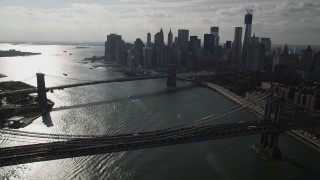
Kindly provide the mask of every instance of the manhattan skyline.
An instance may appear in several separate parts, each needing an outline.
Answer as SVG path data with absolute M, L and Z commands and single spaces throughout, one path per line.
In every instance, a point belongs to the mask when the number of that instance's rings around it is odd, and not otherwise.
M 3 0 L 0 3 L 1 7 L 0 12 L 0 18 L 5 20 L 0 25 L 0 41 L 105 41 L 107 34 L 114 33 L 121 34 L 126 41 L 133 41 L 137 38 L 141 38 L 145 43 L 147 38 L 147 33 L 150 32 L 152 36 L 162 27 L 166 40 L 170 27 L 174 36 L 178 36 L 178 29 L 187 29 L 190 31 L 189 35 L 196 35 L 203 40 L 203 34 L 209 33 L 211 26 L 219 26 L 220 43 L 234 39 L 234 27 L 244 27 L 243 16 L 248 8 L 254 8 L 254 16 L 252 30 L 252 34 L 261 37 L 270 37 L 275 44 L 283 44 L 320 45 L 319 27 L 320 19 L 320 3 L 314 0 L 297 1 L 273 0 L 267 2 L 263 1 L 241 0 L 195 0 L 193 1 L 181 0 L 170 1 L 166 0 L 135 0 L 133 1 L 123 0 L 108 2 L 104 2 L 100 0 L 88 1 L 77 1 L 73 0 L 61 2 L 43 1 L 36 0 L 28 1 L 17 0 L 13 1 Z

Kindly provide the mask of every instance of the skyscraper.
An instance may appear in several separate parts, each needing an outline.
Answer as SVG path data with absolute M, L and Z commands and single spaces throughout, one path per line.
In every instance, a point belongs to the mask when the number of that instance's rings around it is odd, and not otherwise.
M 214 46 L 218 46 L 219 44 L 219 27 L 211 27 L 210 30 L 210 34 L 214 35 L 215 37 L 215 41 Z
M 215 42 L 215 36 L 212 34 L 204 34 L 204 49 L 211 53 L 212 54 L 214 50 Z
M 247 42 L 247 55 L 245 61 L 245 70 L 247 71 L 256 72 L 260 72 L 262 71 L 264 67 L 265 55 L 264 45 L 258 41 L 260 41 L 260 38 L 254 36 L 250 38 L 249 38 Z
M 201 44 L 201 40 L 197 38 L 199 37 L 195 36 L 190 36 L 189 50 L 191 51 L 195 51 L 199 49 Z
M 303 52 L 302 60 L 301 65 L 302 70 L 307 70 L 307 71 L 309 70 L 310 71 L 314 65 L 313 60 L 313 52 L 310 46 L 310 44 Z
M 115 62 L 116 60 L 116 52 L 117 40 L 121 40 L 121 35 L 113 34 L 109 34 L 111 35 L 107 35 L 107 41 L 105 43 L 105 60 L 107 61 L 111 61 Z
M 118 39 L 116 45 L 116 63 L 120 64 L 127 65 L 127 54 L 125 45 L 125 41 L 121 39 Z
M 153 49 L 150 45 L 149 47 L 147 46 L 143 48 L 144 62 L 144 64 L 143 62 L 145 68 L 151 68 L 153 64 L 152 63 L 152 57 Z
M 189 41 L 188 43 L 189 35 L 189 30 L 183 29 L 179 29 L 178 32 L 178 46 L 180 47 L 181 51 L 186 52 L 188 49 L 188 45 Z
M 226 41 L 225 46 L 226 49 L 231 49 L 232 45 L 232 42 L 230 41 Z
M 242 61 L 244 65 L 241 67 L 239 68 L 243 68 L 247 66 L 246 65 L 245 62 L 246 64 L 247 52 L 247 46 L 249 38 L 251 38 L 252 24 L 252 17 L 253 19 L 252 11 L 253 11 L 252 9 L 248 9 L 244 19 L 244 24 L 245 22 L 246 26 L 245 32 L 243 45 L 241 57 L 242 59 Z
M 151 36 L 150 32 L 148 32 L 147 37 L 147 41 L 146 45 L 147 47 L 151 47 Z
M 154 45 L 158 47 L 160 47 L 164 46 L 164 37 L 162 27 L 160 31 L 161 32 L 157 32 L 154 37 Z
M 171 28 L 168 34 L 168 46 L 171 47 L 173 43 L 173 35 L 171 31 Z
M 163 47 L 164 44 L 164 36 L 162 28 L 161 28 L 159 33 L 160 35 L 160 42 Z
M 245 42 L 246 40 L 246 39 L 251 37 L 252 25 L 253 13 L 252 15 L 253 10 L 252 9 L 248 9 L 247 12 L 247 14 L 245 16 L 244 22 L 246 25 L 244 40 Z
M 161 42 L 160 44 L 160 34 L 158 31 L 154 36 L 154 45 L 156 46 L 160 46 Z
M 314 53 L 314 58 L 315 68 L 317 72 L 320 72 L 320 51 Z
M 270 52 L 271 50 L 271 42 L 270 38 L 261 38 L 261 43 L 265 46 L 265 50 L 266 52 Z
M 235 27 L 235 32 L 234 39 L 232 47 L 233 61 L 233 62 L 238 68 L 242 68 L 243 64 L 241 60 L 242 41 L 242 27 Z
M 134 52 L 134 46 L 130 46 L 126 49 L 128 49 L 127 52 L 127 64 L 130 68 L 131 67 L 133 66 Z
M 133 65 L 143 65 L 144 58 L 143 57 L 143 49 L 144 45 L 143 41 L 139 38 L 138 37 L 134 43 L 134 56 Z
M 151 42 L 151 35 L 149 32 L 147 35 L 147 40 L 146 47 L 143 48 L 143 59 L 144 57 L 143 63 L 145 68 L 151 68 L 152 66 L 152 52 L 153 50 Z

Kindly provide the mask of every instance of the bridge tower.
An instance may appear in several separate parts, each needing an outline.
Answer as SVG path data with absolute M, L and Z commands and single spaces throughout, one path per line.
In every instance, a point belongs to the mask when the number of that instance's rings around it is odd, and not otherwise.
M 37 86 L 38 102 L 42 113 L 48 106 L 48 102 L 46 92 L 45 82 L 44 75 L 43 73 L 36 73 L 37 79 Z
M 167 79 L 167 86 L 174 87 L 176 87 L 176 65 L 174 64 L 169 64 L 168 67 L 168 73 L 169 77 Z
M 268 123 L 273 125 L 275 129 L 275 132 L 271 133 L 264 133 L 261 135 L 260 142 L 255 146 L 259 149 L 265 152 L 266 152 L 274 158 L 277 159 L 281 158 L 281 152 L 278 146 L 278 140 L 280 131 L 279 129 L 280 121 L 280 117 L 282 106 L 282 96 L 276 95 L 269 95 L 266 100 L 265 112 L 264 117 L 264 121 Z

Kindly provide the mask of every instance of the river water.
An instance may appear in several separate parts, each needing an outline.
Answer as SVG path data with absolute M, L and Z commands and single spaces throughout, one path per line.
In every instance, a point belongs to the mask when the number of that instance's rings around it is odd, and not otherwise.
M 124 152 L 31 163 L 0 168 L 0 177 L 7 179 L 298 179 L 303 177 L 307 179 L 320 174 L 320 154 L 307 146 L 285 134 L 280 134 L 279 145 L 284 157 L 280 160 L 274 160 L 257 153 L 252 145 L 260 140 L 258 135 L 225 139 Z M 211 90 L 179 81 L 176 89 L 167 89 L 165 79 L 140 81 L 94 85 L 67 89 L 48 94 L 48 98 L 56 102 L 53 110 L 48 114 L 35 120 L 30 126 L 17 130 L 32 132 L 52 134 L 85 135 L 108 135 L 131 132 L 147 131 L 187 124 L 209 115 L 225 111 L 237 104 Z M 84 63 L 83 58 L 95 55 L 102 56 L 104 52 L 104 46 L 90 46 L 90 48 L 78 49 L 71 45 L 45 45 L 23 44 L 18 45 L 0 44 L 0 50 L 17 49 L 15 50 L 43 53 L 36 56 L 0 58 L 0 72 L 8 76 L 0 79 L 0 81 L 17 80 L 36 85 L 35 73 L 40 72 L 46 74 L 46 85 L 50 86 L 81 82 L 88 80 L 99 80 L 123 77 L 120 73 L 114 72 L 114 69 L 101 67 L 90 69 L 91 67 L 101 65 L 97 63 Z M 53 141 L 50 139 L 24 136 L 9 134 L 1 131 L 0 147 L 5 147 L 26 144 Z M 223 123 L 256 120 L 260 119 L 248 112 L 232 118 L 217 119 L 216 124 Z

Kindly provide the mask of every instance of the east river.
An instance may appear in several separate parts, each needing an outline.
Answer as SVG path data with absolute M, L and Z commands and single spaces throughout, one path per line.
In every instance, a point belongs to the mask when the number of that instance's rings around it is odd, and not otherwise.
M 295 179 L 304 178 L 309 179 L 320 174 L 320 154 L 314 150 L 285 134 L 280 134 L 279 145 L 283 155 L 282 160 L 274 160 L 257 153 L 252 145 L 260 140 L 258 135 L 217 140 L 132 151 L 80 157 L 32 163 L 4 167 L 0 168 L 0 179 Z M 211 90 L 179 81 L 176 89 L 167 89 L 165 79 L 94 85 L 72 88 L 48 93 L 48 98 L 55 102 L 53 110 L 45 116 L 37 119 L 27 127 L 14 131 L 24 131 L 36 133 L 79 135 L 111 135 L 130 132 L 137 132 L 154 130 L 191 123 L 203 117 L 225 111 L 237 104 Z M 102 56 L 104 52 L 104 46 L 91 46 L 87 48 L 79 49 L 71 45 L 40 45 L 24 44 L 18 45 L 0 44 L 0 50 L 17 49 L 15 50 L 43 53 L 35 56 L 0 58 L 0 73 L 7 75 L 8 77 L 0 79 L 0 81 L 14 80 L 36 85 L 36 72 L 44 72 L 47 86 L 60 85 L 81 82 L 88 80 L 100 80 L 124 77 L 112 68 L 99 67 L 91 68 L 102 64 L 89 62 L 84 64 L 83 58 L 95 55 Z M 53 141 L 49 138 L 43 138 L 24 136 L 9 134 L 0 131 L 0 147 L 4 147 Z M 223 123 L 258 120 L 255 115 L 248 112 L 232 118 L 219 119 L 215 123 Z

